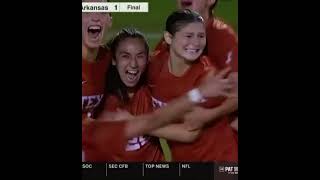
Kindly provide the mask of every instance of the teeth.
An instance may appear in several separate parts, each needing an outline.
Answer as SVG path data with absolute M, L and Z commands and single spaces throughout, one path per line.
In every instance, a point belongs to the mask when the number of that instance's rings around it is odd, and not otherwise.
M 133 74 L 137 74 L 138 72 L 139 71 L 129 70 L 128 69 L 128 73 Z
M 191 53 L 195 53 L 199 50 L 195 49 L 187 49 L 185 50 Z
M 100 30 L 102 28 L 99 26 L 90 26 L 89 29 L 96 30 Z

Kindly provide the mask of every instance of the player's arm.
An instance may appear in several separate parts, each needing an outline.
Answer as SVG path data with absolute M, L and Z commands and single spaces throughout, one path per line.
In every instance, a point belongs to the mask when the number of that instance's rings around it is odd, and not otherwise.
M 213 97 L 217 97 L 221 96 L 228 97 L 233 95 L 229 93 L 232 86 L 232 82 L 224 78 L 226 74 L 228 74 L 231 68 L 227 68 L 214 75 L 214 73 L 209 73 L 206 77 L 204 81 L 202 81 L 198 88 L 192 90 L 186 94 L 168 103 L 167 106 L 158 109 L 152 113 L 147 114 L 138 116 L 131 117 L 126 129 L 126 133 L 129 138 L 139 135 L 143 134 L 147 134 L 152 131 L 174 122 L 182 117 L 187 113 L 191 111 L 194 107 L 201 103 L 204 97 L 208 98 Z
M 208 47 L 209 49 L 209 53 L 208 54 L 210 58 L 211 58 L 219 64 L 220 68 L 230 67 L 232 68 L 232 72 L 238 72 L 238 38 L 236 33 L 229 27 L 228 28 L 222 31 L 221 32 L 221 38 L 219 39 L 208 39 L 208 41 L 217 41 L 221 42 L 222 45 L 218 54 L 215 54 L 217 53 L 211 55 L 210 52 L 217 52 L 213 49 L 209 48 L 217 48 L 214 46 Z
M 222 102 L 222 104 L 214 108 L 205 108 L 198 106 L 194 107 L 193 110 L 185 115 L 185 123 L 189 125 L 189 130 L 202 128 L 206 123 L 212 122 L 218 119 L 223 116 L 230 114 L 234 112 L 238 109 L 238 76 L 237 72 L 234 72 L 230 74 L 229 73 L 228 80 L 232 85 L 232 87 L 230 91 L 229 90 L 229 95 L 226 99 L 226 100 Z M 210 100 L 206 103 L 210 105 Z
M 237 110 L 237 104 L 238 102 L 236 98 L 229 98 L 222 104 L 214 108 L 206 108 L 198 106 L 196 107 L 190 112 L 185 115 L 184 121 L 186 125 L 187 125 L 189 130 L 192 130 L 201 128 L 204 126 L 208 123 L 213 122 L 217 120 L 219 120 L 219 118 L 229 114 Z
M 132 116 L 132 117 L 127 120 L 129 120 L 127 124 L 126 131 L 126 135 L 128 139 L 134 137 L 144 134 L 147 134 L 152 131 L 174 122 L 181 117 L 187 112 L 191 110 L 198 103 L 194 101 L 190 100 L 190 98 L 188 95 L 184 95 L 172 101 L 166 106 L 162 108 L 158 109 L 152 113 L 150 113 L 138 116 Z
M 188 143 L 195 141 L 198 137 L 201 131 L 199 130 L 201 129 L 193 130 L 188 130 L 188 126 L 185 125 L 187 124 L 181 123 L 177 124 L 171 124 L 167 126 L 154 130 L 149 133 L 149 135 L 155 136 L 161 138 L 167 139 L 169 140 L 181 142 Z

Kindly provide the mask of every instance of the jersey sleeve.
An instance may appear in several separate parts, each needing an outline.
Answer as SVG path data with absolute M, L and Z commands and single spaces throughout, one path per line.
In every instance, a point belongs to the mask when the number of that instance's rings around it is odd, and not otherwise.
M 82 149 L 84 153 L 84 161 L 89 162 L 108 161 L 112 160 L 111 155 L 117 152 L 121 152 L 125 150 L 125 146 L 127 142 L 126 136 L 125 134 L 126 122 L 103 122 L 96 121 L 88 123 L 82 123 Z
M 224 68 L 228 66 L 232 67 L 232 71 L 234 72 L 238 72 L 238 39 L 236 33 L 229 26 L 225 26 L 227 27 L 218 31 L 214 31 L 214 32 L 219 34 L 215 36 L 208 36 L 208 56 L 217 64 L 219 68 Z M 209 43 L 211 42 L 215 42 L 217 41 L 220 43 Z M 217 44 L 219 44 L 219 47 L 217 47 Z M 210 44 L 214 44 L 215 45 L 210 45 Z M 215 48 L 219 48 L 218 50 Z

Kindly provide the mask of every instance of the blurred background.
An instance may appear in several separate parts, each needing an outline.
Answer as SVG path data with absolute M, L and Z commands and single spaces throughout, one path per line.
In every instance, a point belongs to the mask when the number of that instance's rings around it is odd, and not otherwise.
M 145 34 L 148 40 L 151 50 L 153 50 L 155 46 L 159 41 L 162 37 L 166 19 L 169 14 L 176 9 L 176 0 L 110 0 L 110 2 L 149 2 L 149 13 L 112 13 L 113 21 L 113 25 L 111 29 L 104 40 L 106 42 L 116 33 L 122 28 L 127 27 L 134 27 L 136 28 Z M 215 10 L 215 15 L 222 19 L 228 24 L 238 33 L 238 0 L 219 0 L 219 1 Z

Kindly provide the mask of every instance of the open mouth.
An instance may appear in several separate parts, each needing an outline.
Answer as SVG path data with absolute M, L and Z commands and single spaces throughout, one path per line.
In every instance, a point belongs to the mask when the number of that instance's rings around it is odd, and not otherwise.
M 128 70 L 126 71 L 127 79 L 130 81 L 135 81 L 138 77 L 139 71 L 137 70 Z
M 181 5 L 184 9 L 185 8 L 192 5 L 192 1 L 190 0 L 185 0 L 181 1 Z
M 87 30 L 89 38 L 94 39 L 98 39 L 98 38 L 100 35 L 102 31 L 102 27 L 98 25 L 92 25 L 90 26 L 89 26 Z
M 185 50 L 186 52 L 191 54 L 195 54 L 200 52 L 200 49 L 194 49 L 186 48 Z

